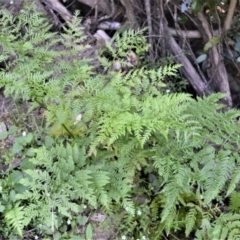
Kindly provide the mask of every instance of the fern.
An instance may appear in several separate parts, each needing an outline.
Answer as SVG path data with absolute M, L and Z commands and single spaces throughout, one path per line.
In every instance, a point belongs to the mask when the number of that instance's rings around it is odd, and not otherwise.
M 153 199 L 150 205 L 149 222 L 150 236 L 156 239 L 177 231 L 185 232 L 186 238 L 195 230 L 197 239 L 237 239 L 239 234 L 237 227 L 239 223 L 237 196 L 240 172 L 239 163 L 239 111 L 233 110 L 222 112 L 222 106 L 218 102 L 224 95 L 217 94 L 195 100 L 188 94 L 164 94 L 164 80 L 165 76 L 176 76 L 179 65 L 162 66 L 156 70 L 149 70 L 138 62 L 137 66 L 125 62 L 132 50 L 136 51 L 136 57 L 140 59 L 148 47 L 141 31 L 126 31 L 115 36 L 115 43 L 108 42 L 99 55 L 101 67 L 97 74 L 90 63 L 90 59 L 77 59 L 78 54 L 83 52 L 87 47 L 82 44 L 84 39 L 77 16 L 59 35 L 49 31 L 50 27 L 38 11 L 24 11 L 16 19 L 1 9 L 1 26 L 0 37 L 3 53 L 0 59 L 5 67 L 0 73 L 0 87 L 4 87 L 5 95 L 32 102 L 31 110 L 37 107 L 45 108 L 46 126 L 57 141 L 50 147 L 44 146 L 33 146 L 35 156 L 25 160 L 30 164 L 25 167 L 20 166 L 21 176 L 19 183 L 23 190 L 17 194 L 17 202 L 13 202 L 14 207 L 3 211 L 6 222 L 21 235 L 30 224 L 38 226 L 42 224 L 53 233 L 58 226 L 56 219 L 71 218 L 80 211 L 81 204 L 86 203 L 93 209 L 102 208 L 111 214 L 122 212 L 128 225 L 133 225 L 136 216 L 134 199 L 140 195 L 144 198 Z M 223 207 L 227 196 L 230 196 L 230 209 L 237 213 L 219 213 Z M 117 62 L 123 67 L 123 71 L 112 71 L 111 66 Z M 62 47 L 62 51 L 54 50 L 57 45 Z M 69 56 L 77 56 L 74 60 L 68 61 Z M 149 180 L 148 175 L 154 176 L 154 181 Z M 10 29 L 8 25 L 15 25 L 15 29 Z M 27 203 L 27 207 L 23 208 L 23 203 Z M 143 182 L 142 175 L 147 176 Z M 132 226 L 133 232 L 137 229 Z
M 229 210 L 235 212 L 239 213 L 240 209 L 240 193 L 235 191 L 230 195 L 230 199 Z
M 239 227 L 240 221 L 240 215 L 238 214 L 223 214 L 216 220 L 215 225 L 211 233 L 211 239 L 224 239 L 222 240 L 229 239 L 239 239 L 240 235 L 240 231 Z
M 102 188 L 109 182 L 106 172 L 98 172 L 96 180 L 93 177 L 93 171 L 89 169 L 82 169 L 76 170 L 76 163 L 81 155 L 78 152 L 76 146 L 71 147 L 69 144 L 65 149 L 63 146 L 57 146 L 48 151 L 44 148 L 36 149 L 36 157 L 30 160 L 35 166 L 35 170 L 27 169 L 25 173 L 27 177 L 19 182 L 29 190 L 17 195 L 19 200 L 26 200 L 30 201 L 30 207 L 24 210 L 24 221 L 27 226 L 31 219 L 35 221 L 37 220 L 43 223 L 51 223 L 50 212 L 53 211 L 58 214 L 71 218 L 69 211 L 77 213 L 79 210 L 79 206 L 72 201 L 79 199 L 85 200 L 95 207 L 97 206 L 97 199 L 99 196 L 99 200 L 103 205 L 107 205 L 108 199 Z M 39 214 L 39 209 L 43 210 Z M 34 209 L 34 206 L 40 206 Z
M 193 204 L 187 204 L 192 207 L 190 209 L 186 215 L 186 223 L 185 234 L 188 238 L 189 235 L 192 231 L 193 230 L 196 223 L 197 215 L 196 217 L 197 213 L 197 210 Z
M 23 232 L 24 210 L 24 206 L 20 206 L 19 207 L 20 203 L 19 201 L 13 208 L 5 212 L 4 218 L 5 218 L 7 224 L 11 226 L 20 236 L 23 236 Z
M 200 223 L 205 219 L 202 214 L 211 212 L 213 199 L 218 199 L 219 204 L 223 204 L 221 197 L 217 198 L 225 188 L 235 189 L 233 183 L 229 186 L 229 181 L 232 177 L 232 172 L 237 177 L 240 175 L 236 167 L 237 155 L 231 151 L 236 142 L 232 139 L 237 138 L 236 119 L 239 115 L 238 111 L 232 110 L 227 113 L 220 113 L 215 111 L 220 107 L 216 104 L 220 96 L 215 95 L 198 102 L 190 102 L 187 112 L 191 114 L 187 121 L 192 122 L 194 127 L 194 134 L 188 133 L 186 130 L 169 132 L 167 141 L 163 139 L 158 139 L 158 145 L 152 149 L 153 155 L 153 165 L 157 170 L 160 177 L 159 183 L 162 188 L 159 194 L 161 194 L 162 204 L 158 207 L 163 208 L 161 214 L 161 220 L 167 233 L 175 229 L 176 226 L 183 227 L 179 222 L 185 221 L 185 232 L 187 237 L 195 228 L 200 227 Z M 187 207 L 193 201 L 195 202 L 194 207 L 189 209 Z M 221 132 L 221 134 L 214 136 L 213 132 L 216 133 Z M 183 220 L 182 215 L 184 213 L 186 218 Z M 197 112 L 195 108 L 203 110 Z M 209 229 L 206 234 L 210 236 Z M 233 178 L 236 184 L 237 178 Z M 194 122 L 198 118 L 198 123 Z M 176 216 L 173 218 L 173 212 Z M 216 217 L 215 213 L 212 218 Z

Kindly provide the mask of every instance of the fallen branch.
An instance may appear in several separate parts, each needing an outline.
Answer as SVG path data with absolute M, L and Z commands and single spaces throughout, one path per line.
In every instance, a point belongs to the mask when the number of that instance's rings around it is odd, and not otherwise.
M 185 55 L 182 50 L 179 46 L 176 41 L 171 34 L 167 25 L 167 21 L 165 17 L 162 8 L 162 19 L 160 23 L 160 28 L 162 28 L 164 34 L 166 47 L 170 52 L 173 56 L 174 59 L 176 63 L 181 63 L 183 66 L 179 69 L 182 73 L 188 80 L 196 92 L 199 96 L 212 94 L 211 93 L 213 92 L 208 83 L 203 80 L 200 76 L 189 60 Z
M 226 96 L 223 100 L 223 103 L 230 108 L 232 107 L 232 101 L 230 89 L 229 87 L 228 76 L 223 60 L 222 54 L 221 43 L 217 45 L 213 45 L 208 51 L 209 60 L 209 67 L 207 70 L 208 75 L 211 79 L 210 83 L 214 91 L 221 92 L 226 94 Z M 211 32 L 211 29 L 206 18 L 202 13 L 198 13 L 197 16 L 199 23 L 198 25 L 203 37 L 205 42 L 209 41 L 213 36 Z

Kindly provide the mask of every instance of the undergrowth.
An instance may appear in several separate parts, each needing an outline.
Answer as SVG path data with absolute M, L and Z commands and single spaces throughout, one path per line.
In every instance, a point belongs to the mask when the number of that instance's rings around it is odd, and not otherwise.
M 166 93 L 167 86 L 163 83 L 166 76 L 176 77 L 179 65 L 175 64 L 162 66 L 157 69 L 149 69 L 139 64 L 135 66 L 125 62 L 133 50 L 140 60 L 148 47 L 142 31 L 128 31 L 116 36 L 114 44 L 109 41 L 99 54 L 100 67 L 97 71 L 90 63 L 90 59 L 78 59 L 78 54 L 86 49 L 83 35 L 77 15 L 61 34 L 53 33 L 44 16 L 28 7 L 15 19 L 8 12 L 1 10 L 1 27 L 0 31 L 1 57 L 0 87 L 4 89 L 4 96 L 29 103 L 29 113 L 35 109 L 43 111 L 44 123 L 40 126 L 41 140 L 37 139 L 34 128 L 16 139 L 11 156 L 20 159 L 20 165 L 1 173 L 0 230 L 3 239 L 26 239 L 37 237 L 47 239 L 92 239 L 94 232 L 91 216 L 94 212 L 101 212 L 110 220 L 115 232 L 111 239 L 173 239 L 177 236 L 190 237 L 201 240 L 214 239 L 239 239 L 240 209 L 239 194 L 240 166 L 239 150 L 240 140 L 239 111 L 235 110 L 223 112 L 219 101 L 224 95 L 217 94 L 201 99 L 193 100 L 190 95 L 182 93 Z M 116 62 L 128 70 L 113 71 L 111 67 Z M 5 138 L 17 132 L 5 130 Z M 64 46 L 61 51 L 57 50 L 59 45 Z

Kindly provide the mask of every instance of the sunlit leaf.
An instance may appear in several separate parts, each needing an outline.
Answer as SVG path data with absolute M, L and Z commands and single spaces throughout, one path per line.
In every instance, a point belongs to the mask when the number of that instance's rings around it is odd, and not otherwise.
M 220 42 L 220 38 L 215 36 L 213 37 L 209 40 L 213 45 L 219 44 L 218 43 Z

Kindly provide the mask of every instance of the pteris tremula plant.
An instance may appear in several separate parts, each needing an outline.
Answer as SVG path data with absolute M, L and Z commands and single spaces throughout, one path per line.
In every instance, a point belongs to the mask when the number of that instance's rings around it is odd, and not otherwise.
M 18 194 L 18 200 L 13 208 L 4 212 L 6 222 L 20 234 L 28 224 L 44 222 L 53 232 L 57 226 L 54 219 L 59 218 L 70 217 L 69 212 L 78 212 L 82 203 L 86 202 L 94 209 L 100 207 L 113 214 L 115 209 L 121 209 L 134 216 L 135 212 L 133 198 L 140 192 L 136 190 L 136 182 L 140 181 L 141 171 L 154 177 L 154 181 L 149 181 L 151 201 L 150 207 L 153 221 L 149 225 L 152 232 L 144 233 L 153 239 L 183 229 L 187 238 L 195 230 L 199 239 L 203 236 L 233 236 L 234 222 L 238 222 L 238 213 L 219 215 L 225 198 L 235 190 L 239 183 L 239 122 L 236 120 L 240 111 L 232 110 L 223 113 L 218 102 L 222 95 L 213 95 L 207 98 L 194 100 L 187 94 L 166 94 L 164 80 L 165 75 L 175 76 L 180 65 L 167 65 L 154 70 L 125 63 L 130 53 L 129 49 L 133 49 L 140 60 L 148 47 L 141 31 L 128 31 L 116 36 L 114 44 L 108 42 L 100 54 L 99 59 L 101 66 L 98 73 L 90 64 L 90 59 L 75 59 L 69 62 L 67 58 L 88 48 L 82 44 L 84 39 L 77 15 L 61 35 L 51 32 L 46 20 L 37 12 L 24 10 L 16 19 L 1 9 L 1 23 L 0 38 L 3 51 L 1 61 L 4 67 L 0 73 L 0 87 L 5 87 L 4 95 L 31 102 L 31 109 L 39 107 L 45 108 L 46 126 L 57 141 L 50 149 L 44 146 L 34 148 L 35 156 L 26 160 L 31 163 L 28 167 L 20 169 L 24 174 L 20 182 L 27 190 Z M 125 67 L 127 71 L 112 71 L 111 66 L 116 62 Z M 64 50 L 60 51 L 54 50 L 55 44 L 62 44 Z M 222 229 L 225 221 L 232 231 Z M 37 206 L 41 202 L 42 215 Z M 27 200 L 30 206 L 23 208 Z M 132 218 L 125 218 L 131 224 Z M 56 210 L 53 215 L 49 209 Z M 220 226 L 222 234 L 217 230 Z M 127 232 L 131 238 L 133 233 Z

